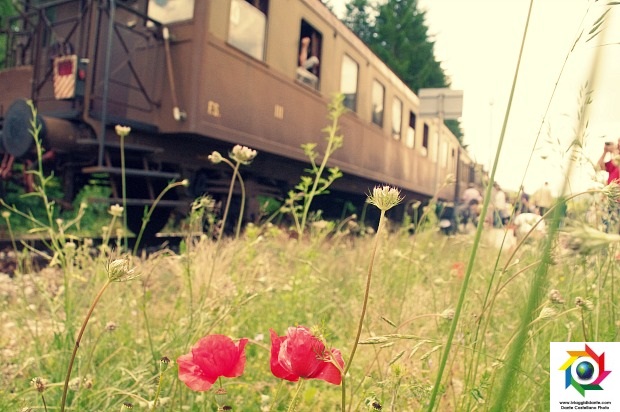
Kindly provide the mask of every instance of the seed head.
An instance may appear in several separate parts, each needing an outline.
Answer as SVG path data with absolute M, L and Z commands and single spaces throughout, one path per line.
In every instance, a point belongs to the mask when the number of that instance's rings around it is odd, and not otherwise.
M 455 314 L 455 310 L 450 308 L 445 310 L 439 315 L 443 318 L 450 321 L 454 318 Z
M 39 393 L 43 393 L 46 389 L 47 385 L 47 380 L 44 379 L 40 377 L 36 377 L 31 380 L 32 387 L 33 386 Z
M 215 399 L 217 404 L 220 405 L 225 405 L 226 402 L 228 398 L 226 388 L 225 390 L 222 386 L 215 391 Z
M 116 330 L 118 326 L 117 325 L 115 322 L 111 321 L 109 321 L 105 326 L 105 330 L 108 332 L 112 332 Z
M 548 296 L 551 303 L 558 304 L 563 304 L 566 302 L 565 301 L 558 289 L 554 289 L 550 291 Z
M 369 195 L 367 199 L 367 203 L 371 204 L 383 211 L 386 211 L 399 204 L 403 199 L 400 195 L 400 190 L 396 188 L 391 187 L 387 185 L 382 186 L 376 186 L 373 191 L 372 195 Z
M 234 160 L 242 164 L 248 165 L 257 155 L 257 151 L 244 146 L 239 145 L 235 145 L 232 150 L 229 156 Z
M 582 297 L 577 297 L 575 300 L 575 304 L 576 306 L 581 308 L 584 310 L 591 311 L 594 309 L 594 305 L 591 301 L 587 299 L 583 299 Z
M 610 244 L 615 243 L 620 241 L 620 235 L 611 233 L 605 233 L 587 225 L 574 222 L 571 226 L 567 226 L 565 230 L 568 236 L 567 243 L 568 248 L 575 252 L 583 255 L 587 255 L 607 248 Z
M 170 359 L 167 357 L 165 356 L 160 359 L 159 367 L 160 373 L 163 373 L 168 367 L 170 363 Z
M 130 262 L 126 259 L 115 259 L 108 264 L 107 268 L 108 276 L 111 281 L 120 282 L 127 281 L 135 278 L 139 276 L 139 274 L 135 272 L 135 268 L 130 267 Z

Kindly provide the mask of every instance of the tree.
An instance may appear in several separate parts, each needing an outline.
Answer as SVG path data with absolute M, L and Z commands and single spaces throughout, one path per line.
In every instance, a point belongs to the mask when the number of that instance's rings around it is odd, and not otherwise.
M 429 40 L 428 31 L 425 21 L 425 13 L 418 10 L 417 0 L 388 0 L 379 5 L 373 5 L 367 0 L 350 0 L 346 6 L 346 13 L 343 22 L 367 44 L 375 54 L 391 68 L 403 81 L 410 88 L 417 94 L 421 88 L 438 88 L 449 87 L 450 83 L 434 54 L 434 42 Z M 446 125 L 462 144 L 463 134 L 458 121 L 447 121 Z
M 13 4 L 12 0 L 0 0 L 0 69 L 4 68 L 6 63 L 5 59 L 6 57 L 6 34 L 2 31 L 8 29 L 7 17 L 11 16 L 15 14 L 15 8 Z
M 365 43 L 369 45 L 372 40 L 373 32 L 371 23 L 374 19 L 373 8 L 369 5 L 368 0 L 352 0 L 345 5 L 346 9 L 346 13 L 343 22 Z

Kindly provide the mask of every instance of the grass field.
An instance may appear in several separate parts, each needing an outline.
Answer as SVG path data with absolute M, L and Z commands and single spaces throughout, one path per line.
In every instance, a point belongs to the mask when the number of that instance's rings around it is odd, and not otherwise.
M 65 248 L 65 259 L 40 271 L 21 265 L 14 278 L 0 276 L 2 332 L 0 338 L 2 372 L 0 386 L 0 410 L 58 410 L 71 354 L 81 326 L 100 288 L 109 284 L 93 312 L 79 344 L 66 396 L 66 410 L 93 411 L 122 410 L 128 402 L 136 409 L 151 410 L 156 396 L 160 405 L 156 410 L 217 411 L 214 389 L 194 393 L 178 379 L 175 360 L 205 335 L 220 334 L 236 340 L 247 337 L 245 370 L 240 377 L 219 379 L 228 394 L 223 402 L 239 411 L 286 411 L 298 385 L 275 377 L 270 370 L 270 328 L 282 336 L 290 326 L 306 325 L 330 347 L 340 350 L 346 363 L 355 341 L 369 270 L 372 274 L 367 310 L 357 351 L 346 377 L 346 410 L 423 410 L 427 408 L 464 280 L 469 282 L 434 408 L 444 411 L 485 410 L 495 402 L 508 367 L 506 362 L 525 318 L 527 332 L 516 369 L 518 384 L 511 386 L 506 410 L 540 411 L 549 409 L 549 341 L 615 341 L 618 332 L 616 279 L 618 265 L 611 245 L 574 251 L 555 243 L 548 268 L 546 264 L 535 310 L 526 314 L 531 288 L 541 264 L 543 239 L 501 251 L 488 230 L 480 241 L 468 280 L 467 268 L 475 238 L 474 232 L 447 238 L 432 227 L 413 236 L 403 228 L 355 237 L 345 232 L 327 235 L 317 229 L 303 241 L 291 239 L 289 233 L 271 225 L 248 227 L 239 239 L 189 239 L 180 253 L 163 250 L 145 258 L 128 255 L 110 257 L 110 250 L 93 254 L 84 238 Z M 341 411 L 342 387 L 316 379 L 305 380 L 295 403 L 298 411 Z M 110 283 L 111 259 L 126 263 L 116 280 L 135 279 Z M 162 356 L 172 361 L 162 369 Z M 38 390 L 32 379 L 40 378 Z

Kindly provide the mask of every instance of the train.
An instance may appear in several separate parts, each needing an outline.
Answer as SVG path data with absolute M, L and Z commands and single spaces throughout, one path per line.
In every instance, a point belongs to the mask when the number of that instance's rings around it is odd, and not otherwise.
M 339 168 L 344 175 L 330 186 L 332 195 L 319 206 L 333 211 L 347 204 L 361 206 L 375 185 L 387 184 L 399 187 L 406 201 L 393 212 L 402 215 L 412 203 L 433 198 L 454 202 L 469 183 L 482 187 L 484 172 L 440 119 L 420 115 L 420 98 L 319 0 L 23 0 L 19 15 L 7 19 L 2 31 L 6 45 L 5 68 L 0 71 L 0 133 L 1 179 L 13 179 L 33 163 L 34 149 L 29 129 L 32 117 L 29 101 L 35 106 L 45 152 L 44 163 L 61 179 L 66 202 L 70 202 L 91 178 L 103 175 L 111 189 L 111 196 L 98 201 L 121 204 L 120 175 L 126 175 L 126 200 L 129 229 L 139 230 L 142 212 L 171 180 L 189 179 L 189 187 L 178 187 L 159 202 L 148 226 L 153 233 L 163 228 L 172 212 L 186 213 L 192 200 L 207 193 L 221 201 L 228 192 L 233 170 L 208 160 L 215 150 L 225 155 L 238 143 L 259 152 L 251 165 L 241 169 L 247 192 L 245 212 L 248 222 L 260 215 L 260 202 L 266 196 L 281 200 L 298 182 L 309 163 L 301 145 L 316 142 L 318 151 L 324 150 L 328 104 L 334 93 L 342 93 L 347 111 L 340 119 L 340 132 L 344 137 L 343 146 L 331 156 L 329 166 Z M 132 128 L 122 143 L 115 131 L 116 124 Z M 452 185 L 439 185 L 450 176 L 456 177 Z

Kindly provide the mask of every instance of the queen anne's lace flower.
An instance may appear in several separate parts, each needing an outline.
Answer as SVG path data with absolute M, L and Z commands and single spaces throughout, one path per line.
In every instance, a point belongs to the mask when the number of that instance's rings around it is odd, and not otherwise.
M 368 196 L 367 202 L 375 206 L 381 210 L 386 211 L 399 204 L 403 199 L 400 195 L 400 190 L 398 189 L 386 185 L 382 186 L 376 186 L 373 190 L 373 194 Z
M 232 150 L 230 157 L 234 160 L 238 162 L 246 165 L 250 163 L 257 155 L 257 151 L 244 146 L 239 145 L 235 145 Z

